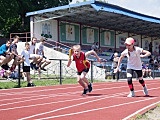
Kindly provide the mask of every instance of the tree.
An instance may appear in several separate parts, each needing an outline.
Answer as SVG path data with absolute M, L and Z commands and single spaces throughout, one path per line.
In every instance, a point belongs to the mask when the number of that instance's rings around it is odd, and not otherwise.
M 36 11 L 38 10 L 50 8 L 64 5 L 68 4 L 69 0 L 4 0 L 0 0 L 0 12 L 1 10 L 0 17 L 0 31 L 3 36 L 8 38 L 10 34 L 10 33 L 23 32 L 28 32 L 29 30 L 29 17 L 25 17 L 25 16 L 27 12 Z M 73 0 L 70 0 L 71 1 Z

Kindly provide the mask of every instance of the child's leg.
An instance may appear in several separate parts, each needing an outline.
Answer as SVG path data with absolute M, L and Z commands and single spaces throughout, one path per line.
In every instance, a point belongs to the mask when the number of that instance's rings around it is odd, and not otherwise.
M 82 72 L 81 76 L 80 76 L 83 81 L 88 85 L 90 84 L 87 78 L 86 77 L 87 72 L 86 74 L 86 72 Z
M 93 91 L 92 90 L 92 85 L 88 80 L 86 77 L 87 72 L 82 72 L 81 77 L 82 80 L 87 84 L 89 92 Z
M 87 85 L 85 85 L 83 80 L 81 79 L 80 75 L 77 75 L 77 80 L 80 85 L 85 89 L 87 89 L 89 88 L 85 86 Z
M 28 83 L 32 83 L 32 81 L 30 77 L 30 72 L 26 72 L 27 81 Z
M 145 81 L 143 80 L 142 71 L 143 70 L 137 70 L 136 72 L 138 76 L 139 80 L 139 82 L 143 87 L 143 91 L 145 95 L 148 95 L 148 91 L 146 85 L 145 86 Z
M 129 95 L 126 97 L 134 97 L 135 96 L 134 91 L 134 89 L 132 81 L 133 74 L 133 70 L 129 69 L 127 69 L 127 78 L 128 84 L 130 91 Z

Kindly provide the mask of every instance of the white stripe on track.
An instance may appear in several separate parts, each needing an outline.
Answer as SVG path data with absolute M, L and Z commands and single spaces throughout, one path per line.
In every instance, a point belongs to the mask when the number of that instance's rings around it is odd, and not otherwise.
M 117 107 L 129 104 L 134 104 L 135 103 L 142 102 L 155 99 L 157 98 L 147 98 L 149 99 L 140 100 L 132 102 L 124 103 L 110 106 L 100 108 L 87 110 L 83 111 L 77 112 L 66 114 L 59 115 L 55 116 L 48 117 L 37 119 L 35 120 L 45 120 L 53 118 L 52 119 L 54 118 L 63 117 L 79 114 L 83 114 L 88 112 L 99 111 L 97 110 L 102 110 L 110 108 Z M 24 120 L 32 117 L 31 115 L 30 117 L 26 118 L 28 117 L 20 119 L 18 120 Z M 54 111 L 50 111 L 49 113 L 53 112 Z M 40 115 L 44 115 L 42 114 L 44 113 L 40 114 Z
M 157 104 L 159 104 L 160 102 L 159 100 L 158 102 L 151 104 L 141 109 L 130 115 L 122 119 L 123 120 L 128 120 L 130 118 L 143 111 L 146 110 L 146 109 L 156 105 Z

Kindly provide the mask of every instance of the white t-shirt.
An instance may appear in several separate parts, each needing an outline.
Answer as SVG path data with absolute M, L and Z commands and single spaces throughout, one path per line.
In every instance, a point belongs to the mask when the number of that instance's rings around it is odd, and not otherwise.
M 38 55 L 43 55 L 42 52 L 44 48 L 43 44 L 40 42 L 41 43 L 37 43 L 36 46 L 35 50 L 37 51 L 38 48 Z
M 30 44 L 30 54 L 34 54 L 35 50 L 35 45 L 32 44 L 32 42 L 28 43 Z
M 121 54 L 121 55 L 126 56 L 127 56 L 128 60 L 127 65 L 127 69 L 142 70 L 142 64 L 140 54 L 142 53 L 143 49 L 144 48 L 136 47 L 135 45 L 135 50 L 132 52 L 130 52 L 128 50 L 129 49 L 125 49 Z M 130 54 L 130 57 L 128 53 L 129 52 Z
M 23 50 L 21 54 L 25 59 L 24 64 L 24 66 L 30 66 L 30 62 L 29 57 L 30 59 L 30 51 L 24 50 Z

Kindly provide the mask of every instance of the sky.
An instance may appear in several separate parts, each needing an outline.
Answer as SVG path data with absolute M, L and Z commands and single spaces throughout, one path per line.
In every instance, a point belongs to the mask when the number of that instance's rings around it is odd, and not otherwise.
M 111 4 L 112 4 L 128 9 L 132 11 L 140 13 L 151 16 L 160 18 L 160 0 L 105 0 L 107 2 Z M 83 2 L 84 0 L 72 0 L 72 3 L 76 3 L 76 1 Z M 87 1 L 88 1 L 90 0 L 85 0 Z M 103 1 L 104 1 L 104 0 L 100 0 Z

